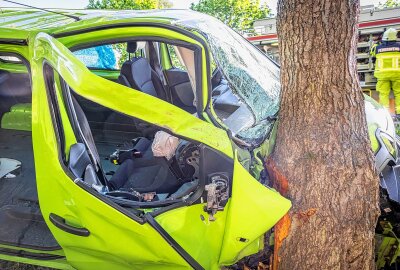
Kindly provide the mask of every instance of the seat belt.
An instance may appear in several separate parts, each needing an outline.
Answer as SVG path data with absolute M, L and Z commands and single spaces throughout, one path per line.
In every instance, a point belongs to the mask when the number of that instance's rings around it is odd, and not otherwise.
M 159 57 L 156 50 L 153 42 L 150 42 L 148 43 L 149 47 L 150 61 L 150 65 L 160 78 L 164 86 L 166 83 L 165 77 L 163 73 L 162 68 L 160 64 Z
M 167 99 L 171 101 L 172 100 L 168 85 L 167 86 L 167 81 L 164 75 L 159 59 L 159 55 L 158 55 L 153 42 L 148 42 L 148 46 L 150 59 L 149 60 L 151 68 L 154 70 L 161 80 L 163 87 L 167 96 Z

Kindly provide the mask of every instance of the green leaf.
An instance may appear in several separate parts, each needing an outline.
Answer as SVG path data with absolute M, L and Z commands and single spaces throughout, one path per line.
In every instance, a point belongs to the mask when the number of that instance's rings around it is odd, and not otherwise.
M 268 17 L 271 13 L 270 8 L 265 4 L 260 6 L 260 0 L 201 0 L 196 4 L 192 3 L 190 8 L 197 11 L 208 14 L 215 17 L 219 19 L 226 24 L 235 29 L 241 31 L 251 29 L 254 21 L 254 20 L 261 19 Z
M 89 0 L 89 4 L 88 4 L 87 8 L 92 9 L 110 9 L 129 10 L 129 9 L 136 10 L 151 9 L 155 9 L 172 8 L 172 3 L 168 0 L 100 0 Z

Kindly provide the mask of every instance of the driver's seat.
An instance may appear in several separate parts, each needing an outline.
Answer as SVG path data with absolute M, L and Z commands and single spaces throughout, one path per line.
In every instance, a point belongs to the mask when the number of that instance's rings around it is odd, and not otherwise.
M 151 148 L 151 141 L 143 138 L 141 141 L 142 146 L 138 150 L 143 153 L 143 157 L 135 159 L 128 159 L 122 163 L 108 183 L 109 187 L 113 190 L 117 190 L 122 188 L 129 189 L 133 189 L 139 192 L 146 192 L 169 193 L 176 191 L 182 183 L 177 178 L 170 169 L 167 161 L 163 158 L 153 156 Z M 80 105 L 74 96 L 71 96 L 76 117 L 80 128 L 82 132 L 88 148 L 97 163 L 101 165 L 101 162 L 88 121 Z
M 123 63 L 120 74 L 118 78 L 119 83 L 129 87 L 135 89 L 164 100 L 166 99 L 165 91 L 161 80 L 155 71 L 151 68 L 150 64 L 146 58 L 140 57 L 133 57 Z M 137 50 L 137 42 L 127 42 L 127 51 L 129 55 L 135 53 Z

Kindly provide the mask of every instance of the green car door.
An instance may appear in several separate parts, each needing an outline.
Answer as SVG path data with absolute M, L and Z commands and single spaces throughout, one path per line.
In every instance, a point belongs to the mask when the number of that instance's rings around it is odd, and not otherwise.
M 255 252 L 260 248 L 259 238 L 278 221 L 289 209 L 291 203 L 276 192 L 259 184 L 237 161 L 228 136 L 226 132 L 164 101 L 97 76 L 91 72 L 61 43 L 47 34 L 39 33 L 30 40 L 33 97 L 32 106 L 32 130 L 39 201 L 43 216 L 55 238 L 62 248 L 69 263 L 77 269 L 217 269 L 222 265 L 233 263 L 242 257 Z M 100 191 L 92 188 L 73 175 L 68 167 L 68 157 L 72 148 L 78 141 L 73 122 L 68 116 L 68 105 L 63 92 L 66 85 L 80 95 L 103 106 L 155 125 L 175 135 L 201 144 L 204 149 L 204 166 L 214 166 L 214 175 L 202 175 L 205 180 L 204 193 L 194 194 L 195 198 L 167 207 L 148 208 L 144 211 L 130 207 L 124 207 L 111 200 Z M 211 201 L 215 196 L 209 196 L 213 181 L 219 177 L 226 177 L 229 191 L 224 203 Z M 222 174 L 215 173 L 217 165 L 221 165 Z

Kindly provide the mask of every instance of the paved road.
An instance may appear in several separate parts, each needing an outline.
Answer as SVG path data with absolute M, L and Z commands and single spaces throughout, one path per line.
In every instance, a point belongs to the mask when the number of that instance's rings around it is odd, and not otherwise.
M 16 263 L 0 260 L 0 269 L 5 270 L 53 270 L 50 268 L 42 267 L 29 265 L 20 263 Z

